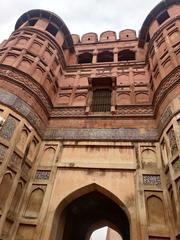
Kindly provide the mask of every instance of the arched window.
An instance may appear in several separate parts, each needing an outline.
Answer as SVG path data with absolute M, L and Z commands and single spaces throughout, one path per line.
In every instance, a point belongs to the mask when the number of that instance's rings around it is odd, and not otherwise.
M 160 26 L 163 22 L 165 22 L 169 17 L 170 19 L 169 13 L 166 11 L 162 12 L 157 18 L 157 20 Z
M 46 31 L 47 31 L 55 37 L 58 31 L 58 30 L 53 24 L 49 23 L 46 29 Z
M 128 49 L 127 50 L 123 50 L 118 53 L 118 61 L 130 61 L 135 60 L 135 52 Z
M 29 26 L 33 26 L 37 23 L 38 19 L 30 19 L 27 24 Z
M 86 52 L 88 53 L 83 53 L 79 55 L 78 56 L 78 63 L 81 64 L 88 63 L 92 63 L 92 59 L 93 57 L 92 53 L 90 53 Z
M 113 53 L 109 51 L 104 51 L 100 53 L 97 55 L 97 62 L 113 62 Z

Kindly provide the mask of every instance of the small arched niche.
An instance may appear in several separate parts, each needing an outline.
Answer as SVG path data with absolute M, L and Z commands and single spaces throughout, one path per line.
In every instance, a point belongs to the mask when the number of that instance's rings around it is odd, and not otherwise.
M 25 147 L 27 142 L 28 136 L 29 133 L 27 129 L 24 128 L 24 130 L 23 128 L 20 134 L 20 136 L 18 140 L 17 147 L 21 150 L 23 151 Z
M 3 210 L 4 207 L 8 198 L 9 194 L 10 193 L 13 182 L 13 177 L 11 172 L 7 172 L 3 177 L 1 182 L 0 185 L 0 210 Z
M 37 188 L 33 190 L 30 195 L 28 203 L 24 216 L 28 218 L 38 218 L 38 216 L 40 211 L 44 196 L 44 192 L 41 188 Z
M 52 164 L 53 162 L 54 157 L 56 149 L 55 151 L 55 148 L 54 148 L 50 146 L 46 146 L 43 150 L 43 153 L 41 159 L 41 165 L 46 166 L 48 166 Z
M 62 239 L 71 240 L 89 240 L 90 237 L 93 231 L 99 227 L 98 223 L 101 223 L 100 227 L 104 226 L 108 226 L 114 229 L 121 236 L 123 240 L 130 240 L 130 226 L 129 215 L 127 210 L 123 203 L 113 194 L 107 190 L 95 184 L 91 184 L 80 189 L 74 192 L 65 198 L 58 206 L 54 215 L 54 221 L 52 225 L 51 234 L 50 239 L 55 240 L 64 240 Z
M 162 199 L 155 195 L 152 195 L 147 198 L 147 203 L 148 219 L 149 225 L 165 225 L 165 218 L 164 211 L 165 211 Z
M 24 185 L 22 182 L 18 182 L 15 193 L 13 197 L 13 199 L 11 203 L 10 210 L 10 212 L 14 213 L 18 211 L 17 210 L 19 204 L 22 197 Z
M 117 105 L 126 105 L 131 104 L 131 101 L 130 94 L 126 93 L 121 93 L 117 95 L 117 100 L 116 98 Z
M 148 148 L 144 148 L 146 149 L 143 149 L 141 156 L 142 154 L 142 160 L 143 168 L 153 167 L 157 167 L 157 159 L 156 152 L 152 149 Z

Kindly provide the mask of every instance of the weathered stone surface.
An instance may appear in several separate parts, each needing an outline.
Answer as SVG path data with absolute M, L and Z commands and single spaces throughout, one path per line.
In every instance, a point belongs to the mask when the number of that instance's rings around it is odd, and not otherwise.
M 179 5 L 177 0 L 165 0 L 152 10 L 144 22 L 138 37 L 134 30 L 126 29 L 117 34 L 112 31 L 103 32 L 98 38 L 97 33 L 86 33 L 81 38 L 77 35 L 71 34 L 62 19 L 51 12 L 38 9 L 27 12 L 18 19 L 15 30 L 8 39 L 0 44 L 0 192 L 0 239 L 35 240 L 89 240 L 92 232 L 102 226 L 112 227 L 114 231 L 108 231 L 107 240 L 117 239 L 130 240 L 160 240 L 179 239 L 180 207 L 179 201 L 180 191 L 180 134 L 179 130 L 180 118 L 180 94 L 179 81 L 180 77 L 179 56 Z

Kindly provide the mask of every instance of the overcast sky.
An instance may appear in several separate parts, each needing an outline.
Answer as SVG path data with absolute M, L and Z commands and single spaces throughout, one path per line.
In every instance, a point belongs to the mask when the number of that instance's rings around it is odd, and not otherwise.
M 62 18 L 65 22 L 71 33 L 76 33 L 82 36 L 84 33 L 91 32 L 95 32 L 99 34 L 104 31 L 111 30 L 118 32 L 126 28 L 130 28 L 134 29 L 138 32 L 141 27 L 143 22 L 150 11 L 159 1 L 159 0 L 91 0 L 28 0 L 30 1 L 22 0 L 1 0 L 0 5 L 0 41 L 7 38 L 14 29 L 15 22 L 23 13 L 29 10 L 38 8 L 53 11 Z
M 146 17 L 154 6 L 160 1 L 158 0 L 28 0 L 30 1 L 22 0 L 1 0 L 0 5 L 0 43 L 3 39 L 7 39 L 10 34 L 14 29 L 15 24 L 18 18 L 25 12 L 32 9 L 42 9 L 49 10 L 55 13 L 61 17 L 64 21 L 69 29 L 71 33 L 75 33 L 81 36 L 85 33 L 90 32 L 95 32 L 99 34 L 105 31 L 110 30 L 116 31 L 116 33 L 126 28 L 135 29 L 138 33 Z M 99 231 L 93 238 L 93 240 L 103 240 L 103 236 L 106 231 Z

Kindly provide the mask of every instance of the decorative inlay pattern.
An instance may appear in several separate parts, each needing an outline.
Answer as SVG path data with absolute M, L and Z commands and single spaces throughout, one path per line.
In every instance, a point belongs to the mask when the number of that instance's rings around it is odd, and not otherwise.
M 125 116 L 123 115 L 148 115 L 153 116 L 154 110 L 153 112 L 153 107 L 151 106 L 118 106 L 117 109 L 117 114 Z
M 21 162 L 21 157 L 19 156 L 14 152 L 11 158 L 11 161 L 14 165 L 19 166 L 20 166 Z
M 176 141 L 175 133 L 173 127 L 171 127 L 167 134 L 168 135 L 171 149 L 171 153 L 173 157 L 176 153 L 177 153 L 178 149 Z
M 6 120 L 1 130 L 0 131 L 0 136 L 3 138 L 7 140 L 10 140 L 18 123 L 18 120 L 13 117 L 9 115 Z
M 22 173 L 21 171 L 22 178 L 23 176 L 26 180 L 29 176 L 29 173 L 31 168 L 25 161 L 22 165 Z
M 39 179 L 48 180 L 50 176 L 50 171 L 42 170 L 37 170 L 35 177 L 35 179 L 38 179 L 41 180 Z
M 170 105 L 162 115 L 160 121 L 160 125 L 164 125 L 167 121 L 168 123 L 168 121 L 171 117 L 173 113 L 172 112 Z
M 173 163 L 173 168 L 175 172 L 179 172 L 180 170 L 180 157 L 178 157 Z
M 25 117 L 26 117 L 29 122 L 35 127 L 38 132 L 42 135 L 44 127 L 44 125 L 42 121 L 36 113 L 35 114 L 31 107 L 22 100 L 16 96 L 2 89 L 0 89 L 0 102 L 1 102 L 9 106 L 14 110 L 18 112 L 24 116 Z
M 0 159 L 3 159 L 6 153 L 7 149 L 7 147 L 1 144 L 0 145 Z
M 5 121 L 5 119 L 4 118 L 0 116 L 0 129 L 1 129 Z
M 28 75 L 16 70 L 11 67 L 1 66 L 0 71 L 1 78 L 4 77 L 9 80 L 15 82 L 22 85 L 26 88 L 28 88 L 29 91 L 34 93 L 40 100 L 46 108 L 48 110 L 52 109 L 51 108 L 51 105 L 50 100 L 48 96 L 39 84 L 35 81 L 29 76 Z
M 122 140 L 126 141 L 135 140 L 146 140 L 150 141 L 153 140 L 158 139 L 158 133 L 157 129 L 152 129 L 148 131 L 142 132 L 138 129 L 127 128 L 113 129 L 95 129 L 87 128 L 85 129 L 49 129 L 45 132 L 44 139 L 56 139 L 63 140 L 61 139 L 68 140 L 97 140 Z
M 143 175 L 143 183 L 146 185 L 160 185 L 161 183 L 160 175 Z
M 85 108 L 83 107 L 65 107 L 67 108 L 63 108 L 53 109 L 51 113 L 51 117 L 55 117 L 68 116 L 84 116 L 85 112 Z

